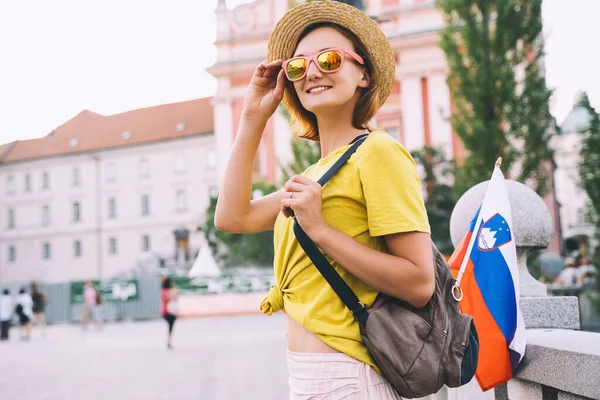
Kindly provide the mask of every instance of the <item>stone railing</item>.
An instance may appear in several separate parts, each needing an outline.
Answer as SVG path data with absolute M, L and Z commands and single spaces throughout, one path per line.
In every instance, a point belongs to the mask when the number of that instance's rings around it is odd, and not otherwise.
M 467 399 L 471 400 L 496 399 L 524 400 L 569 399 L 600 399 L 600 333 L 581 332 L 578 298 L 574 296 L 548 296 L 546 285 L 535 280 L 528 271 L 526 260 L 530 251 L 548 247 L 552 232 L 551 217 L 543 200 L 530 188 L 518 182 L 506 181 L 513 215 L 513 230 L 517 251 L 519 274 L 520 305 L 527 330 L 527 346 L 525 356 L 513 379 L 506 384 L 484 393 L 474 380 L 468 385 L 458 389 L 445 389 L 436 395 L 435 399 Z M 451 235 L 455 247 L 467 231 L 471 220 L 482 201 L 489 182 L 484 182 L 468 190 L 456 205 L 451 218 Z
M 549 295 L 556 296 L 574 296 L 578 298 L 580 324 L 582 330 L 600 332 L 600 316 L 593 303 L 593 298 L 597 298 L 597 283 L 594 281 L 583 284 L 568 285 L 552 284 L 547 284 L 547 291 Z

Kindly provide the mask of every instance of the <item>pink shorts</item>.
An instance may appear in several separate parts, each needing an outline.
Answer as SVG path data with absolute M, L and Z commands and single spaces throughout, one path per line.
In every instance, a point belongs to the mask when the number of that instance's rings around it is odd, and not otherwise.
M 361 362 L 343 353 L 302 353 L 292 352 L 287 350 L 287 361 L 289 373 L 290 400 L 401 400 L 400 396 L 396 393 L 384 377 L 378 374 L 371 366 Z

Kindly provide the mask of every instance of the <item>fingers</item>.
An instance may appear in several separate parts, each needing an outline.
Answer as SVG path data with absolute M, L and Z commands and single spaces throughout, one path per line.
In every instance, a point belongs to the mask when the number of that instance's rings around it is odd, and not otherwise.
M 288 218 L 291 217 L 295 216 L 294 209 L 297 205 L 297 199 L 283 197 L 281 201 L 281 211 L 284 216 Z
M 319 183 L 301 175 L 295 175 L 287 182 L 290 183 L 295 183 L 308 186 L 320 187 Z
M 279 101 L 282 99 L 285 87 L 285 74 L 283 70 L 284 69 L 281 69 L 278 74 L 275 88 L 273 91 L 273 95 L 276 100 Z
M 285 184 L 284 189 L 284 196 L 282 197 L 290 197 L 290 193 L 296 192 L 300 192 L 306 189 L 306 185 L 293 181 L 290 180 Z
M 276 61 L 268 62 L 264 61 L 259 64 L 256 68 L 254 72 L 253 77 L 264 78 L 270 78 L 277 77 L 278 73 L 281 69 L 281 65 L 284 60 L 274 60 Z
M 263 73 L 263 77 L 272 78 L 277 77 L 279 72 L 281 69 L 281 67 L 283 60 L 276 60 L 265 64 L 265 72 Z

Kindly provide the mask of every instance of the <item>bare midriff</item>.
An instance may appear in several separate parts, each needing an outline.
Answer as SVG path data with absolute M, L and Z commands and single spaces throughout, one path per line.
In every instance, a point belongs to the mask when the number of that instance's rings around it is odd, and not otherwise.
M 286 321 L 287 343 L 288 350 L 301 353 L 338 353 L 338 351 L 325 344 L 317 335 L 303 327 L 302 325 L 286 314 Z

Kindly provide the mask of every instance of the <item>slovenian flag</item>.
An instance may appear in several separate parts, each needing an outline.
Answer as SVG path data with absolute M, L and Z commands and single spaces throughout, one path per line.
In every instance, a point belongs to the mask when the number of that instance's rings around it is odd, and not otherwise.
M 510 380 L 524 355 L 526 344 L 524 321 L 519 306 L 519 283 L 515 243 L 512 228 L 512 217 L 509 199 L 503 175 L 497 163 L 482 203 L 470 225 L 470 229 L 453 254 L 449 262 L 452 271 L 462 292 L 460 304 L 461 312 L 472 316 L 478 333 L 480 346 L 478 364 L 475 376 L 482 390 L 486 391 Z M 456 290 L 459 299 L 460 290 Z

